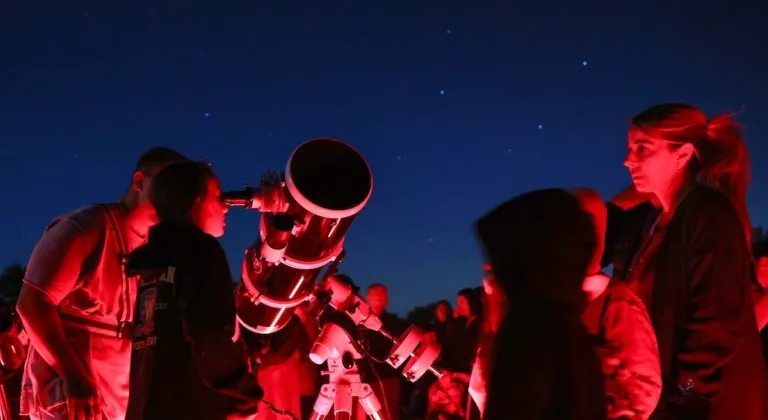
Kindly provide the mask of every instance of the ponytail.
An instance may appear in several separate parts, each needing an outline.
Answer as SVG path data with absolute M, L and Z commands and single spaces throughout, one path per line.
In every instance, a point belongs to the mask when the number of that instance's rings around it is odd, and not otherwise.
M 746 238 L 750 245 L 752 241 L 752 228 L 746 204 L 747 193 L 751 180 L 751 166 L 748 152 L 743 140 L 740 126 L 733 118 L 734 114 L 725 114 L 711 119 L 707 122 L 706 139 L 695 145 L 697 150 L 698 160 L 701 167 L 696 179 L 701 183 L 711 188 L 716 189 L 728 196 L 736 209 L 744 226 Z

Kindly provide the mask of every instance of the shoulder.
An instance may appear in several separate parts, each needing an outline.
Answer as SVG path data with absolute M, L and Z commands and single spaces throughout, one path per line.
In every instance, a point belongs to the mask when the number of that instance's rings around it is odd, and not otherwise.
M 605 294 L 610 294 L 610 301 L 613 303 L 622 303 L 634 306 L 643 306 L 643 304 L 639 297 L 627 286 L 624 283 L 616 281 L 611 281 L 606 289 Z
M 723 193 L 717 190 L 704 186 L 698 186 L 692 190 L 680 206 L 680 210 L 687 215 L 696 215 L 696 219 L 716 219 L 738 220 L 738 214 L 730 199 Z
M 105 230 L 106 220 L 105 214 L 101 205 L 93 205 L 76 210 L 52 220 L 46 228 L 43 238 L 47 241 L 53 241 L 57 243 L 68 243 L 75 240 L 90 238 L 97 240 Z
M 224 249 L 218 239 L 204 232 L 200 231 L 199 234 L 196 234 L 193 240 L 196 242 L 196 246 L 191 248 L 196 260 L 204 265 L 216 268 L 217 270 L 225 266 L 228 267 L 228 260 Z
M 678 209 L 680 223 L 683 229 L 683 233 L 692 238 L 709 238 L 706 240 L 716 240 L 716 238 L 726 238 L 731 239 L 735 236 L 743 235 L 743 227 L 739 216 L 730 199 L 722 192 L 703 186 L 699 186 L 690 192 Z
M 67 223 L 78 228 L 83 231 L 102 230 L 106 224 L 106 209 L 108 205 L 96 204 L 97 205 L 92 205 L 75 210 L 54 220 L 49 226 L 52 227 L 60 223 Z
M 625 285 L 619 282 L 612 282 L 606 290 L 607 298 L 604 307 L 603 321 L 606 325 L 634 323 L 635 327 L 639 327 L 638 322 L 645 324 L 650 322 L 649 316 L 646 307 L 640 298 L 630 289 Z
M 208 252 L 210 252 L 212 256 L 219 257 L 224 256 L 225 252 L 219 240 L 211 235 L 201 231 L 196 239 L 198 240 L 201 248 Z

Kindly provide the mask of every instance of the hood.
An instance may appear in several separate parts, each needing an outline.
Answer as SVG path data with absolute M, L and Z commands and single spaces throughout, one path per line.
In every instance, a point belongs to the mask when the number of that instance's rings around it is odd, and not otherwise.
M 520 304 L 525 301 L 542 300 L 562 301 L 584 305 L 587 299 L 582 289 L 582 283 L 596 247 L 595 229 L 591 215 L 583 210 L 579 201 L 572 193 L 561 189 L 545 189 L 522 194 L 498 206 L 476 222 L 476 232 L 497 280 L 505 292 L 510 303 Z
M 133 276 L 139 271 L 165 268 L 171 266 L 177 266 L 185 261 L 189 261 L 189 257 L 194 255 L 195 250 L 199 250 L 201 242 L 205 240 L 206 234 L 199 228 L 189 223 L 171 222 L 161 222 L 150 229 L 147 243 L 135 249 L 129 256 L 126 265 L 126 273 Z

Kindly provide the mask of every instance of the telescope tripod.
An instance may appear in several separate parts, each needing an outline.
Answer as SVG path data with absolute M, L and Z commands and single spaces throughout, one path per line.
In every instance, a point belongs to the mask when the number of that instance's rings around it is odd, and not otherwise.
M 350 353 L 345 353 L 339 357 L 327 359 L 328 371 L 322 373 L 329 376 L 329 383 L 322 386 L 313 408 L 313 413 L 309 420 L 324 420 L 333 406 L 335 420 L 351 420 L 354 413 L 353 400 L 355 396 L 370 420 L 389 420 L 388 413 L 384 410 L 369 384 L 362 382 L 355 361 Z

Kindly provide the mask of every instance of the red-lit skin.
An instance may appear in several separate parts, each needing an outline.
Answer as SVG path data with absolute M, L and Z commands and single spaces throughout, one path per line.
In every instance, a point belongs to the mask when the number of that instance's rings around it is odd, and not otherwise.
M 453 318 L 463 317 L 470 318 L 471 314 L 470 305 L 466 297 L 459 295 L 456 300 L 456 305 L 453 312 Z
M 634 191 L 630 188 L 613 200 L 616 204 L 625 209 L 642 202 L 643 198 L 650 196 L 656 198 L 657 203 L 664 209 L 659 223 L 668 222 L 674 212 L 675 208 L 693 186 L 695 181 L 689 174 L 686 168 L 691 159 L 696 154 L 692 143 L 671 142 L 651 137 L 638 128 L 632 127 L 629 132 L 628 139 L 628 153 L 623 164 L 629 169 L 633 181 Z M 768 324 L 768 294 L 756 302 L 755 309 L 758 325 L 761 330 Z M 762 274 L 758 273 L 758 279 L 766 279 L 768 275 L 764 268 Z
M 484 411 L 487 394 L 487 373 L 490 367 L 491 346 L 500 324 L 506 313 L 507 300 L 504 293 L 495 279 L 490 264 L 486 262 L 483 266 L 484 273 L 483 286 L 485 297 L 483 334 L 469 380 L 469 393 L 482 415 Z
M 758 280 L 764 289 L 768 289 L 768 257 L 763 257 L 758 259 L 756 263 L 757 269 L 757 274 Z
M 385 286 L 378 285 L 369 288 L 366 295 L 366 301 L 375 315 L 380 315 L 386 311 L 388 304 L 388 292 Z
M 595 237 L 597 241 L 596 247 L 593 258 L 588 268 L 582 287 L 588 298 L 592 301 L 603 293 L 608 285 L 610 278 L 602 273 L 601 261 L 605 248 L 605 234 L 607 227 L 607 209 L 600 195 L 594 190 L 581 188 L 573 190 L 573 194 L 579 199 L 582 208 L 592 216 L 595 229 Z
M 768 296 L 764 296 L 756 303 L 755 310 L 759 329 L 762 330 L 768 323 Z M 762 257 L 756 262 L 757 270 L 757 277 L 764 290 L 768 290 L 768 257 Z
M 486 274 L 483 280 L 483 287 L 486 297 L 484 309 L 485 313 L 484 315 L 485 329 L 495 334 L 506 312 L 506 298 L 493 274 L 490 264 L 486 263 L 483 267 Z
M 65 391 L 69 399 L 70 410 L 74 412 L 82 412 L 82 406 L 96 393 L 92 380 L 79 355 L 74 352 L 66 340 L 56 305 L 41 290 L 23 284 L 17 303 L 17 311 L 24 324 L 29 340 L 42 357 L 65 381 Z M 128 229 L 133 230 L 138 236 L 145 237 L 150 227 L 156 223 L 156 214 L 148 200 L 148 191 L 154 176 L 162 167 L 156 167 L 151 173 L 136 172 L 133 176 L 132 185 L 120 201 L 126 210 L 125 220 Z
M 640 193 L 651 194 L 657 198 L 663 210 L 662 221 L 668 221 L 677 206 L 694 185 L 695 181 L 688 175 L 687 166 L 695 152 L 693 145 L 689 143 L 683 144 L 674 150 L 670 148 L 670 142 L 660 139 L 651 138 L 638 129 L 632 128 L 629 133 L 628 140 L 628 153 L 623 164 L 628 168 L 635 188 Z
M 440 303 L 435 306 L 434 314 L 438 322 L 443 323 L 448 321 L 449 317 L 450 308 L 444 303 Z
M 195 208 L 192 213 L 193 222 L 207 233 L 217 238 L 223 236 L 225 230 L 226 220 L 226 215 L 228 211 L 228 207 L 223 202 L 221 198 L 221 188 L 219 180 L 214 177 L 210 177 L 207 181 L 205 196 L 199 200 Z

